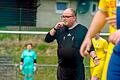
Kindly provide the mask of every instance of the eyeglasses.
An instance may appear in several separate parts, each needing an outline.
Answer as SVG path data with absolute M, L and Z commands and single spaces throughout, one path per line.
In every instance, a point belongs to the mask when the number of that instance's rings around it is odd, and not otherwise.
M 74 16 L 61 16 L 61 18 L 69 18 Z

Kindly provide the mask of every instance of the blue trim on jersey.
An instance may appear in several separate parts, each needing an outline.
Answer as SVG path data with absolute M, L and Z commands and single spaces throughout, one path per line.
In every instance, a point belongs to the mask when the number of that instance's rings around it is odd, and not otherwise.
M 120 59 L 120 40 L 119 43 L 114 47 L 112 55 L 110 59 L 109 65 L 108 66 L 107 79 L 108 80 L 120 80 L 120 61 L 119 63 Z
M 120 29 L 120 7 L 117 7 L 117 29 Z

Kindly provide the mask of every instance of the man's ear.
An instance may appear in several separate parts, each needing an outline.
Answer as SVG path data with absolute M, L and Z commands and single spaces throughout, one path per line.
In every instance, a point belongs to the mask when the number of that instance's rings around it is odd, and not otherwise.
M 78 20 L 77 19 L 77 17 L 74 17 L 74 21 Z

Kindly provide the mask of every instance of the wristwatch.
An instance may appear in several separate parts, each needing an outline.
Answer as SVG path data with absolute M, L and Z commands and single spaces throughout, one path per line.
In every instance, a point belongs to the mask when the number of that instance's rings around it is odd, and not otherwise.
M 58 30 L 54 27 L 53 29 L 56 31 Z
M 92 58 L 94 59 L 93 60 L 98 57 L 96 56 Z

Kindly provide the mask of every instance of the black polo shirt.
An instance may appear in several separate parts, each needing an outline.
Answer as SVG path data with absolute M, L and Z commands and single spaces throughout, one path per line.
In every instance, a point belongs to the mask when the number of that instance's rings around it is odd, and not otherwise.
M 51 42 L 55 40 L 55 39 L 57 40 L 58 48 L 57 52 L 58 56 L 58 63 L 60 66 L 73 68 L 76 67 L 84 66 L 83 63 L 83 57 L 81 56 L 79 50 L 80 52 L 80 48 L 83 41 L 87 32 L 87 28 L 84 26 L 80 24 L 77 24 L 74 28 L 70 29 L 65 26 L 64 26 L 56 31 L 55 35 L 53 36 L 50 35 L 50 33 L 47 34 L 45 38 L 46 43 L 47 42 Z

